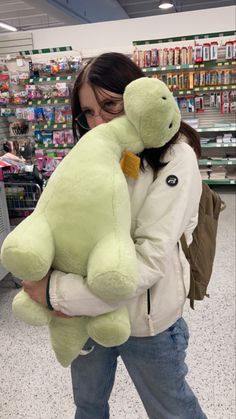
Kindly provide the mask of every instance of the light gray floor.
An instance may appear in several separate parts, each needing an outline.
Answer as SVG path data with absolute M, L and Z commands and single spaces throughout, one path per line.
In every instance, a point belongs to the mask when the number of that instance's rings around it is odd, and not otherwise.
M 217 251 L 213 275 L 209 291 L 211 298 L 197 304 L 193 313 L 186 304 L 185 317 L 189 324 L 191 336 L 187 359 L 189 370 L 188 380 L 196 393 L 209 419 L 235 419 L 235 243 L 235 197 L 232 193 L 222 195 L 227 204 L 227 209 L 222 214 L 219 227 Z M 11 302 L 17 290 L 12 287 L 12 282 L 5 278 L 0 284 L 0 419 L 73 419 L 74 412 L 69 369 L 63 369 L 57 364 L 51 351 L 46 329 L 29 327 L 13 318 L 11 311 Z M 122 363 L 120 361 L 115 385 L 111 399 L 111 419 L 148 419 Z

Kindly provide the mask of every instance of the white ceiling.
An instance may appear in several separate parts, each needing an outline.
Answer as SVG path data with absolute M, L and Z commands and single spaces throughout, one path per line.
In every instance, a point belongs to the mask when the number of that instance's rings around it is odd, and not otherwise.
M 63 0 L 40 0 L 36 2 L 35 0 L 0 0 L 0 20 L 15 27 L 19 30 L 30 30 L 48 27 L 62 26 L 100 21 L 143 17 L 161 14 L 194 10 L 235 5 L 235 0 L 174 0 L 175 8 L 165 11 L 158 8 L 159 0 Z M 0 29 L 0 33 L 6 33 L 4 29 Z

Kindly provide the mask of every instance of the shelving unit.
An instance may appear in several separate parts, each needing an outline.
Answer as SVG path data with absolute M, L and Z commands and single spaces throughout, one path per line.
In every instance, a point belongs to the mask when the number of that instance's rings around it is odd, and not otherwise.
M 33 139 L 35 143 L 35 157 L 40 163 L 42 169 L 44 156 L 47 158 L 46 163 L 47 167 L 49 159 L 55 159 L 56 164 L 69 152 L 73 145 L 73 139 L 71 119 L 70 100 L 70 92 L 73 83 L 76 77 L 76 68 L 82 65 L 82 61 L 70 60 L 67 53 L 67 60 L 57 53 L 68 52 L 70 57 L 73 53 L 71 47 L 59 47 L 57 48 L 48 48 L 40 50 L 29 50 L 20 52 L 23 62 L 26 62 L 26 69 L 22 76 L 20 83 L 12 82 L 11 78 L 12 69 L 9 75 L 10 101 L 4 107 L 11 109 L 10 115 L 5 118 L 0 118 L 8 127 L 8 135 L 5 131 L 5 139 L 21 143 Z M 28 130 L 23 135 L 19 135 L 10 128 L 13 121 L 17 123 L 18 119 L 25 121 L 28 126 Z M 14 90 L 16 97 L 12 97 L 11 90 Z M 21 70 L 17 68 L 17 62 L 16 61 L 16 73 Z M 63 94 L 63 84 L 65 87 L 65 94 Z M 56 167 L 52 163 L 52 171 Z M 43 56 L 37 54 L 44 54 L 46 58 Z M 26 112 L 31 112 L 30 116 Z M 23 98 L 21 101 L 21 92 Z M 62 86 L 60 90 L 58 86 Z
M 203 34 L 170 38 L 133 41 L 134 50 L 133 59 L 141 67 L 143 72 L 149 77 L 156 77 L 162 79 L 172 91 L 180 108 L 183 120 L 193 126 L 201 135 L 205 141 L 202 142 L 202 157 L 199 161 L 199 165 L 204 181 L 212 185 L 236 185 L 236 155 L 235 151 L 236 140 L 224 142 L 226 133 L 235 138 L 236 128 L 236 31 L 227 32 Z M 216 178 L 216 173 L 219 173 L 219 179 Z M 224 137 L 220 143 L 220 136 Z M 226 177 L 222 179 L 224 172 Z

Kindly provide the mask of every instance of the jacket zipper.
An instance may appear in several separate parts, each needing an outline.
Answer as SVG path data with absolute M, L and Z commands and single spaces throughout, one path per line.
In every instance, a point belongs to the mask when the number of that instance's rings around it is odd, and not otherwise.
M 156 335 L 155 334 L 153 325 L 152 320 L 150 315 L 151 309 L 151 296 L 150 289 L 148 289 L 147 292 L 147 316 L 149 327 L 151 337 L 152 336 Z
M 147 292 L 147 314 L 150 315 L 151 306 L 150 297 L 150 289 L 148 289 Z

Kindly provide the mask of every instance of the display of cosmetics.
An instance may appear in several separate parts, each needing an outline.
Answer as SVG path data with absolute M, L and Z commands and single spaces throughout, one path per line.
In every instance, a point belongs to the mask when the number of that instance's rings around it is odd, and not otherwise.
M 214 60 L 220 60 L 218 61 L 236 59 L 236 41 L 230 40 L 223 45 L 219 45 L 218 42 L 214 41 L 208 43 L 206 42 L 201 45 L 196 44 L 193 46 L 185 46 L 181 47 L 179 46 L 167 48 L 156 48 L 145 50 L 138 50 L 136 47 L 133 53 L 133 60 L 141 68 L 169 66 L 175 66 L 188 64 L 189 65 Z
M 139 67 L 144 68 L 149 67 L 175 65 L 175 66 L 185 64 L 194 64 L 194 58 L 193 49 L 192 45 L 187 47 L 183 47 L 169 48 L 159 49 L 155 48 L 150 50 L 143 50 L 145 51 L 135 49 L 133 55 L 133 59 Z
M 217 71 L 201 72 L 175 73 L 168 73 L 162 74 L 158 76 L 169 88 L 172 91 L 186 89 L 192 89 L 196 87 L 206 86 L 210 86 L 229 85 L 236 83 L 236 71 L 232 70 L 219 70 Z
M 211 71 L 207 72 L 203 71 L 194 73 L 194 78 L 193 83 L 194 87 L 213 85 L 223 85 L 232 84 L 236 83 L 236 71 L 234 70 L 219 70 L 215 71 Z
M 51 76 L 67 74 L 78 72 L 82 65 L 82 59 L 79 55 L 75 57 L 71 57 L 69 58 L 65 57 L 55 60 L 49 60 L 48 62 L 44 63 L 33 63 L 31 62 L 29 63 L 30 77 L 34 78 L 35 77 Z

